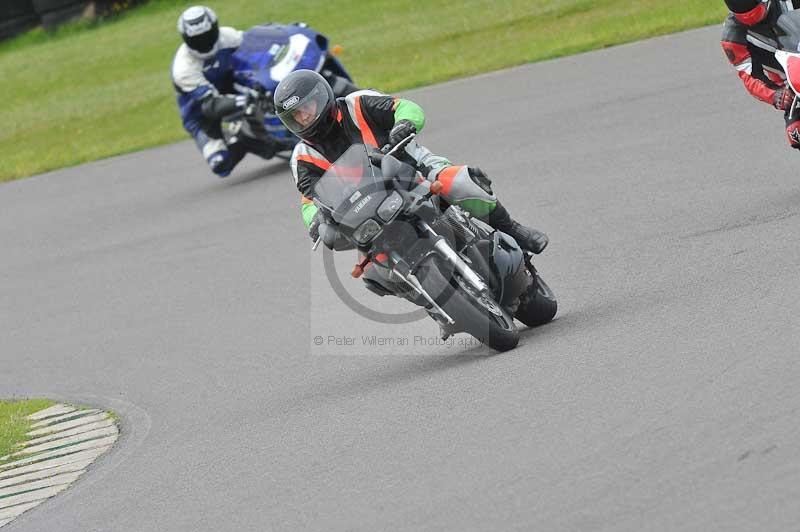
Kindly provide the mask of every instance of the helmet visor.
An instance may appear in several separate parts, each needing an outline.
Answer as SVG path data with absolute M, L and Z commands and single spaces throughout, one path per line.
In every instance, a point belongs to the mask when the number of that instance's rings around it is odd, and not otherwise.
M 322 115 L 328 108 L 330 97 L 328 87 L 322 82 L 318 82 L 306 96 L 301 98 L 297 95 L 291 96 L 277 106 L 277 115 L 287 128 L 298 136 L 314 127 L 320 120 Z
M 219 29 L 217 24 L 214 22 L 209 30 L 192 36 L 186 35 L 184 39 L 188 47 L 200 53 L 208 53 L 213 49 L 219 37 Z

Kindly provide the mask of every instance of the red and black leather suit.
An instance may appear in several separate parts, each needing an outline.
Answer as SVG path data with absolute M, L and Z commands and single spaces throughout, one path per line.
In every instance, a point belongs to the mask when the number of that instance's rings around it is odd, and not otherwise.
M 787 138 L 792 147 L 800 150 L 800 115 L 796 112 L 790 115 L 789 110 L 794 94 L 786 83 L 786 75 L 773 54 L 776 40 L 776 21 L 781 14 L 800 8 L 800 0 L 773 0 L 764 3 L 752 1 L 753 9 L 741 10 L 735 8 L 732 4 L 748 4 L 747 1 L 738 2 L 734 1 L 725 1 L 732 11 L 726 19 L 723 26 L 721 45 L 730 63 L 734 66 L 746 89 L 752 96 L 777 108 L 785 111 Z

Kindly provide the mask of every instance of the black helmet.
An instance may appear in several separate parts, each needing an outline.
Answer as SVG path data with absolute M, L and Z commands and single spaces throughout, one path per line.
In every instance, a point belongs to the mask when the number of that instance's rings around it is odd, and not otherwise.
M 278 85 L 274 94 L 274 102 L 277 115 L 284 125 L 293 133 L 302 139 L 312 141 L 327 134 L 335 122 L 336 107 L 334 94 L 328 82 L 319 74 L 310 70 L 297 70 L 286 76 Z
M 737 20 L 742 23 L 749 26 L 757 24 L 763 21 L 767 16 L 769 4 L 769 0 L 725 0 L 727 7 L 734 15 Z
M 204 59 L 211 57 L 217 51 L 219 35 L 219 30 L 217 17 L 213 10 L 204 6 L 192 6 L 185 10 L 178 19 L 177 28 L 192 54 L 199 58 Z

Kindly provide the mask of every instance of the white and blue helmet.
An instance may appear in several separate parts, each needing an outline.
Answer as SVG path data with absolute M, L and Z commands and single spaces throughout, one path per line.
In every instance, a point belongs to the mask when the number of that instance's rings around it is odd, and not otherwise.
M 207 59 L 215 54 L 219 46 L 219 29 L 217 16 L 211 8 L 203 6 L 192 6 L 185 10 L 178 19 L 177 28 L 187 46 L 192 54 L 201 59 Z

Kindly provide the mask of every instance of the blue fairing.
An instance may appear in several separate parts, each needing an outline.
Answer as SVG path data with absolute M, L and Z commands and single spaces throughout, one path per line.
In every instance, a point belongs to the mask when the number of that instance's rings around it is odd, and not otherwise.
M 265 24 L 245 31 L 242 43 L 231 58 L 233 71 L 234 82 L 239 85 L 253 89 L 262 89 L 271 94 L 285 75 L 294 70 L 305 69 L 319 71 L 326 59 L 332 62 L 337 74 L 350 78 L 335 58 L 327 58 L 328 38 L 308 28 L 294 25 Z M 278 138 L 288 138 L 293 137 L 276 116 L 266 116 L 265 123 L 268 132 Z
M 325 47 L 321 48 L 316 38 L 318 34 L 305 28 L 275 24 L 257 26 L 246 31 L 241 45 L 233 56 L 232 66 L 234 71 L 234 78 L 237 83 L 253 88 L 260 86 L 272 93 L 281 79 L 272 78 L 271 68 L 276 64 L 284 60 L 289 48 L 290 38 L 294 35 L 303 35 L 308 38 L 308 43 L 295 69 L 309 69 L 316 70 L 320 64 L 323 52 L 327 49 L 327 40 L 322 38 Z

